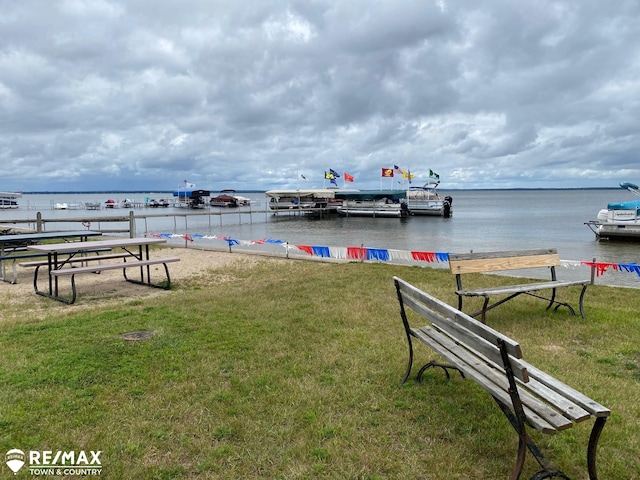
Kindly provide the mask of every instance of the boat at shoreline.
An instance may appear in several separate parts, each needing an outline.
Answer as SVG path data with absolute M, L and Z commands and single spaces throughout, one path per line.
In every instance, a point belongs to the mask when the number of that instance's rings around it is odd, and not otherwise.
M 22 197 L 22 193 L 18 192 L 0 192 L 0 208 L 4 209 L 19 208 L 18 204 L 17 199 Z
M 407 191 L 407 204 L 412 216 L 413 215 L 440 216 L 448 218 L 452 215 L 452 204 L 453 200 L 451 196 L 446 196 L 442 199 L 437 190 L 440 182 L 434 181 L 430 181 L 421 186 L 412 186 Z
M 216 207 L 233 208 L 245 206 L 249 206 L 251 203 L 250 199 L 236 194 L 236 191 L 231 189 L 224 189 L 226 190 L 221 190 L 219 194 L 214 197 L 210 197 L 210 206 Z
M 209 203 L 207 199 L 210 195 L 210 190 L 196 189 L 191 186 L 184 188 L 180 188 L 172 192 L 173 196 L 177 198 L 177 200 L 174 204 L 175 207 L 184 207 L 194 209 L 204 209 Z
M 640 186 L 627 182 L 621 182 L 620 187 L 629 191 L 639 198 L 635 200 L 618 202 L 608 204 L 606 209 L 599 210 L 596 221 L 590 221 L 585 223 L 593 232 L 598 240 L 602 239 L 613 240 L 640 241 Z
M 336 209 L 338 214 L 347 217 L 378 217 L 397 218 L 408 217 L 410 213 L 407 202 L 407 193 L 403 190 L 364 190 L 360 191 L 336 192 L 336 199 L 343 202 Z
M 307 209 L 324 209 L 335 212 L 336 208 L 342 202 L 338 202 L 336 195 L 339 190 L 329 189 L 297 189 L 295 190 L 269 190 L 264 193 L 269 199 L 268 205 L 271 210 L 280 211 L 285 210 L 298 209 L 302 210 Z
M 151 199 L 149 200 L 146 205 L 150 208 L 160 208 L 160 207 L 164 208 L 169 207 L 170 203 L 167 199 L 162 198 L 161 200 Z

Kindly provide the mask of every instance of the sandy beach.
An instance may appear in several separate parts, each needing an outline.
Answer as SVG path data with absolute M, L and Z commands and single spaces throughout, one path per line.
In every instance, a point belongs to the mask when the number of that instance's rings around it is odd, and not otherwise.
M 175 295 L 177 290 L 168 291 L 134 284 L 124 281 L 121 270 L 104 271 L 99 274 L 84 274 L 76 278 L 78 298 L 75 304 L 69 305 L 35 294 L 33 286 L 33 268 L 18 267 L 18 284 L 1 283 L 0 288 L 0 307 L 3 313 L 1 321 L 20 323 L 34 321 L 53 314 L 74 312 L 80 309 L 92 309 L 134 300 L 148 298 L 159 295 Z M 169 264 L 169 268 L 172 284 L 176 285 L 184 281 L 193 281 L 194 277 L 202 277 L 202 274 L 225 266 L 240 265 L 244 268 L 250 268 L 260 262 L 283 262 L 287 259 L 243 253 L 231 253 L 213 250 L 167 247 L 154 254 L 170 257 L 179 257 L 181 261 Z M 152 279 L 158 281 L 164 280 L 163 266 L 153 266 Z M 220 276 L 206 280 L 218 283 L 228 281 L 228 277 Z M 61 290 L 71 292 L 67 279 L 60 281 Z M 43 269 L 40 273 L 40 284 L 42 289 L 44 284 Z

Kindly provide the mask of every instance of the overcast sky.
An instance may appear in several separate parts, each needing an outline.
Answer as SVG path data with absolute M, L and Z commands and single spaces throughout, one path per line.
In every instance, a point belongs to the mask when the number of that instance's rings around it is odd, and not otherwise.
M 208 190 L 324 187 L 324 172 L 330 169 L 354 176 L 353 188 L 390 188 L 390 181 L 381 182 L 381 168 L 395 165 L 412 171 L 415 183 L 426 183 L 431 169 L 439 174 L 442 188 L 616 187 L 620 181 L 640 182 L 640 3 L 636 0 L 523 1 L 505 0 L 379 0 L 288 1 L 246 0 L 55 0 L 0 0 L 0 153 L 3 173 L 0 190 L 44 191 L 87 190 L 172 190 L 186 180 Z

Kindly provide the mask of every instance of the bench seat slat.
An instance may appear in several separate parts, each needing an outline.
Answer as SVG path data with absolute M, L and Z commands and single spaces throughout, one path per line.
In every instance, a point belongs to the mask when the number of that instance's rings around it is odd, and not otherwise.
M 522 383 L 518 385 L 519 392 L 526 391 L 530 392 L 530 394 L 544 398 L 546 402 L 552 404 L 555 409 L 565 417 L 574 422 L 578 423 L 589 419 L 591 415 L 588 411 L 582 408 L 580 404 L 567 397 L 560 392 L 555 391 L 534 379 L 530 379 L 526 384 Z
M 597 417 L 609 417 L 611 410 L 596 402 L 585 395 L 551 376 L 528 363 L 524 362 L 527 366 L 528 371 L 531 377 L 537 381 L 555 391 L 561 392 L 562 395 L 570 399 L 579 405 L 585 410 Z
M 24 259 L 27 258 L 34 258 L 41 257 L 44 255 L 40 253 L 31 252 L 29 253 L 23 253 L 8 255 L 0 257 L 0 260 L 4 261 Z
M 475 353 L 461 348 L 461 345 L 453 341 L 446 336 L 429 327 L 421 327 L 419 337 L 423 342 L 427 336 L 431 341 L 430 346 L 445 359 L 460 368 L 468 377 L 472 378 L 493 396 L 497 398 L 506 405 L 511 405 L 511 400 L 508 393 L 508 383 L 505 375 L 494 365 L 485 361 Z M 572 427 L 572 421 L 564 417 L 560 411 L 552 406 L 548 399 L 543 400 L 533 395 L 527 389 L 520 389 L 519 391 L 528 422 L 532 427 L 546 434 L 551 434 Z
M 559 381 L 554 379 L 522 360 L 511 358 L 510 362 L 516 378 L 520 379 L 519 392 L 526 391 L 530 395 L 543 399 L 545 403 L 552 406 L 555 412 L 549 412 L 546 408 L 540 411 L 535 408 L 536 402 L 529 402 L 522 398 L 524 403 L 544 417 L 553 416 L 558 412 L 573 422 L 580 422 L 590 418 L 590 411 L 582 407 L 583 402 L 577 401 L 576 396 L 581 394 Z M 554 380 L 555 389 L 548 386 L 531 377 L 529 373 L 530 368 L 534 370 L 539 378 L 544 374 L 548 380 Z M 501 374 L 497 383 L 506 393 L 508 388 L 505 375 Z M 488 357 L 487 359 L 495 363 L 498 368 L 502 370 L 501 358 L 496 359 Z M 477 352 L 483 353 L 474 345 L 472 354 L 477 356 Z M 584 401 L 590 399 L 582 395 Z M 567 395 L 570 391 L 575 395 Z M 455 343 L 458 347 L 462 345 Z
M 469 296 L 482 296 L 496 294 L 525 293 L 531 291 L 535 291 L 555 288 L 566 287 L 589 284 L 591 281 L 550 281 L 538 283 L 533 283 L 513 285 L 467 290 L 457 290 L 455 294 Z
M 92 273 L 100 271 L 119 269 L 131 268 L 135 267 L 148 266 L 156 264 L 163 264 L 180 261 L 180 259 L 175 257 L 171 257 L 169 258 L 163 258 L 128 262 L 104 264 L 81 267 L 62 268 L 58 270 L 54 270 L 49 273 L 54 276 L 64 276 L 88 273 Z
M 121 254 L 114 254 L 98 255 L 86 257 L 76 257 L 69 259 L 59 259 L 59 263 L 73 263 L 95 261 L 109 260 L 113 259 L 126 258 L 131 256 L 125 252 Z M 48 260 L 44 260 L 42 261 L 24 262 L 20 263 L 20 266 L 25 267 L 48 266 Z

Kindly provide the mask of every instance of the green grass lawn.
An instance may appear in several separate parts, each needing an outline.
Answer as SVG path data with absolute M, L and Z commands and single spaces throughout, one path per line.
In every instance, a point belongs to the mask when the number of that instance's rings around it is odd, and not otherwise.
M 407 361 L 407 348 L 391 276 L 396 275 L 455 306 L 454 277 L 443 269 L 355 263 L 347 264 L 265 260 L 252 267 L 241 266 L 207 271 L 187 282 L 177 281 L 171 291 L 153 297 L 79 309 L 33 295 L 20 304 L 0 305 L 9 321 L 0 324 L 0 454 L 16 447 L 22 450 L 101 451 L 102 477 L 111 479 L 250 478 L 289 479 L 430 479 L 507 478 L 515 461 L 517 436 L 491 397 L 472 381 L 455 376 L 448 382 L 441 371 L 430 371 L 420 385 L 412 379 L 400 385 Z M 640 295 L 637 290 L 597 286 L 589 287 L 585 301 L 587 321 L 564 310 L 549 313 L 538 299 L 519 298 L 487 313 L 488 324 L 522 343 L 526 359 L 613 410 L 602 435 L 598 455 L 600 479 L 640 479 Z M 592 421 L 554 436 L 533 435 L 547 456 L 571 478 L 586 478 L 586 448 Z M 153 338 L 141 341 L 122 340 L 120 334 L 140 330 L 154 331 Z M 415 369 L 433 357 L 428 348 L 417 344 Z M 44 305 L 44 313 L 35 319 L 27 314 L 32 303 Z M 522 478 L 529 478 L 536 470 L 535 461 L 528 459 Z M 574 302 L 580 290 L 560 292 L 561 297 Z M 2 461 L 0 467 L 3 479 L 14 476 Z M 495 284 L 501 277 L 476 277 Z M 31 477 L 24 469 L 15 478 Z

